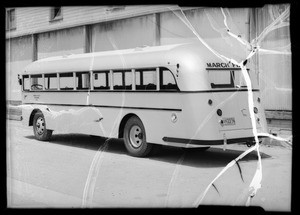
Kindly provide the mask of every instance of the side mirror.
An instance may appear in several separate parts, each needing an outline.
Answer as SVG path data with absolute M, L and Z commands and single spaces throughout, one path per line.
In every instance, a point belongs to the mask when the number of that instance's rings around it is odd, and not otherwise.
M 19 73 L 18 75 L 18 79 L 19 85 L 22 85 L 22 78 L 21 80 Z

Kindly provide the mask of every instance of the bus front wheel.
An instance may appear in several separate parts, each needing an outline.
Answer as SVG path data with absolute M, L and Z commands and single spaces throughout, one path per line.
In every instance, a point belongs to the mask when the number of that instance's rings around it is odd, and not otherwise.
M 138 117 L 134 116 L 133 116 L 126 122 L 124 130 L 124 138 L 125 146 L 130 155 L 137 157 L 144 157 L 148 155 L 151 152 L 153 145 L 146 142 L 146 136 L 145 129 L 142 122 Z
M 34 115 L 33 124 L 33 128 L 34 134 L 36 138 L 37 139 L 42 141 L 46 141 L 50 139 L 52 135 L 52 130 L 47 130 L 46 128 L 46 124 L 45 119 L 43 113 L 39 112 L 38 112 Z

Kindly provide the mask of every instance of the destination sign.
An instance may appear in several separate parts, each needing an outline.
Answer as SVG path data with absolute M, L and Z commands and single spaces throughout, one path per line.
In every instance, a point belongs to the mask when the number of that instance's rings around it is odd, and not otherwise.
M 232 63 L 206 63 L 208 68 L 239 68 L 241 67 L 237 65 Z

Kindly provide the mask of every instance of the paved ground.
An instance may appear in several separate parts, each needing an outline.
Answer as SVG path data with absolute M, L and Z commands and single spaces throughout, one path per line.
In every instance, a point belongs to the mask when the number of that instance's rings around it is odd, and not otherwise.
M 230 145 L 227 150 L 223 151 L 222 147 L 212 148 L 205 152 L 168 147 L 163 147 L 158 155 L 148 158 L 137 158 L 129 156 L 120 140 L 110 140 L 108 145 L 104 143 L 104 139 L 75 134 L 61 134 L 53 133 L 51 142 L 40 142 L 34 139 L 32 127 L 23 127 L 20 121 L 7 120 L 7 155 L 8 173 L 7 177 L 8 197 L 8 206 L 13 208 L 52 207 L 178 207 L 192 207 L 197 198 L 202 194 L 207 186 L 227 164 L 249 148 L 243 145 Z M 279 146 L 267 146 L 261 145 L 261 151 L 263 176 L 261 188 L 250 204 L 260 206 L 266 210 L 277 211 L 289 211 L 291 207 L 291 163 L 292 149 Z M 237 165 L 233 166 L 213 184 L 217 188 L 211 187 L 201 204 L 220 205 L 245 205 L 249 185 L 254 175 L 257 165 L 257 155 L 254 151 L 239 162 L 241 168 L 242 178 Z

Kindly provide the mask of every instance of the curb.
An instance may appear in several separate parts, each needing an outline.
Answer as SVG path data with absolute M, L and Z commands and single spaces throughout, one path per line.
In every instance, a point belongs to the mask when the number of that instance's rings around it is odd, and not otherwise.
M 20 107 L 16 106 L 8 105 L 6 111 L 6 117 L 7 119 L 21 121 L 22 119 L 22 109 Z
M 274 128 L 270 129 L 269 133 L 275 136 L 276 137 L 282 138 L 288 140 L 286 141 L 280 140 L 273 138 L 268 137 L 263 139 L 262 145 L 271 146 L 278 146 L 288 148 L 292 148 L 293 137 L 292 130 L 289 130 L 277 128 L 272 127 Z
M 292 141 L 289 142 L 283 141 L 278 140 L 270 138 L 265 138 L 265 140 L 263 140 L 262 145 L 269 146 L 267 147 L 274 146 L 278 146 L 286 148 L 292 148 Z M 289 140 L 291 139 L 289 138 L 285 138 Z M 282 138 L 284 138 L 283 136 Z

